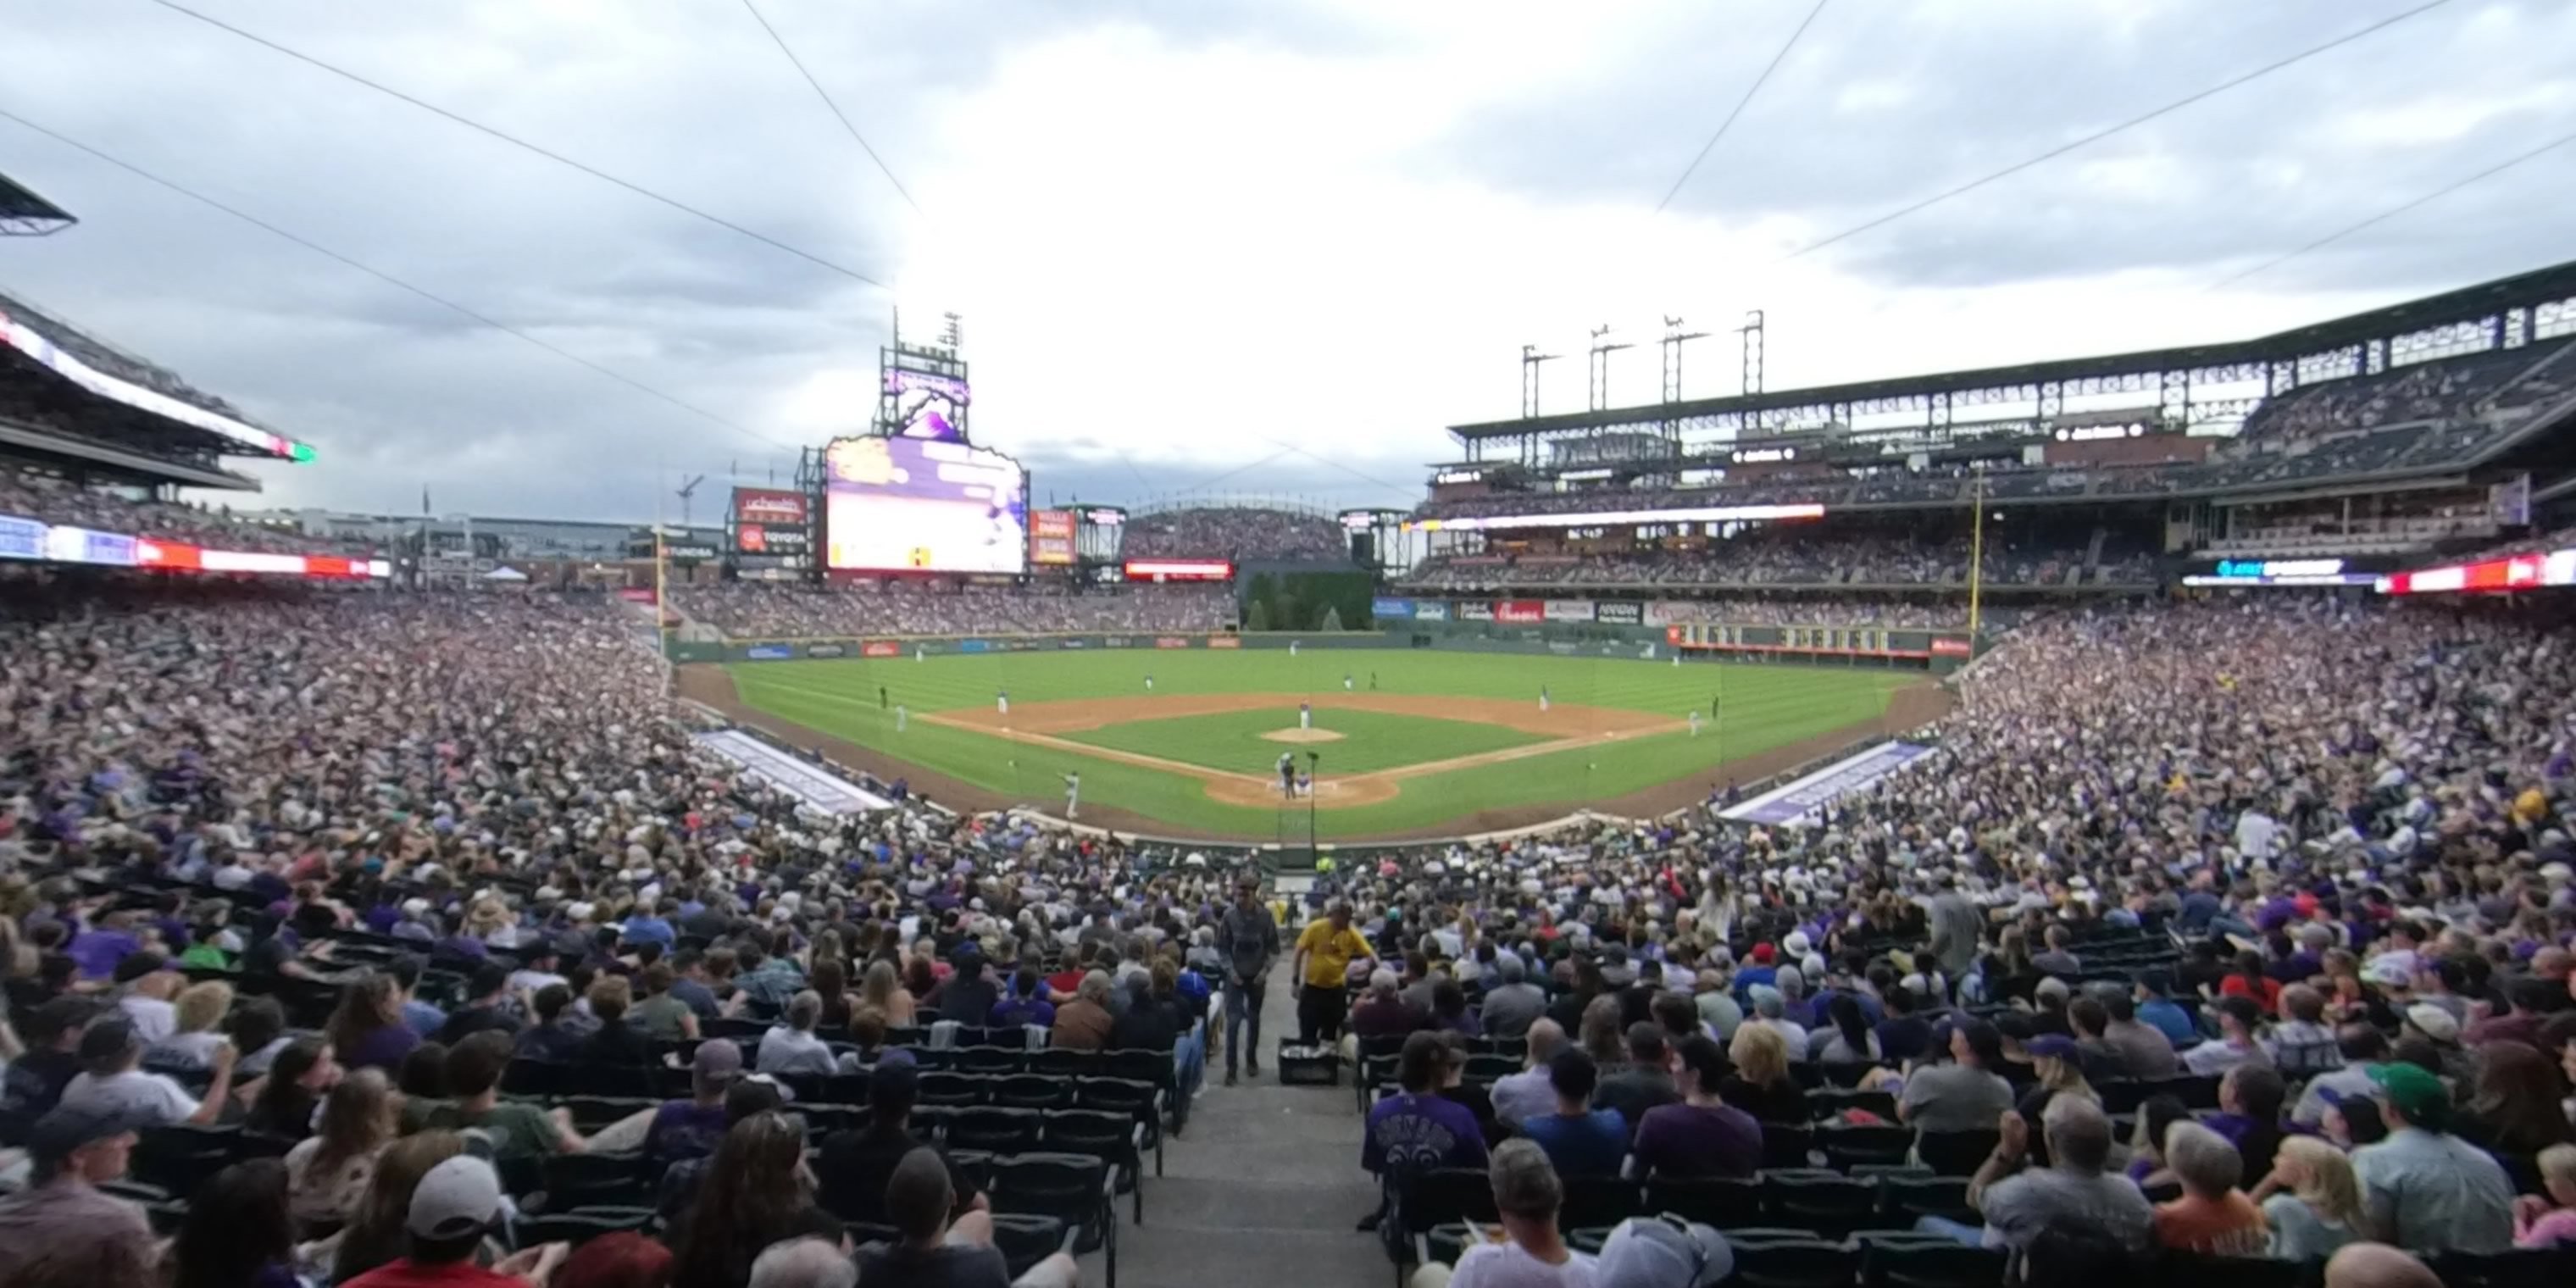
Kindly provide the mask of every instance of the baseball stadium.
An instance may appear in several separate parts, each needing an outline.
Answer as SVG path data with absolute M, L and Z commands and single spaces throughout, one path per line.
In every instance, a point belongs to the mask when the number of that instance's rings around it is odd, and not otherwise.
M 2126 124 L 2058 97 L 2126 99 L 2128 46 L 2061 39 L 1979 63 L 2022 25 L 1945 6 L 1750 5 L 1760 44 L 1673 5 L 1594 16 L 1630 59 L 1703 47 L 1727 94 L 1682 146 L 1585 143 L 1576 195 L 1477 168 L 1569 150 L 1593 48 L 1498 8 L 1458 12 L 1476 38 L 1287 3 L 1280 14 L 907 11 L 873 30 L 824 6 L 464 7 L 378 15 L 150 2 L 29 12 L 29 85 L 0 92 L 0 1053 L 0 1288 L 1182 1288 L 1212 1280 L 1417 1288 L 1983 1288 L 2200 1282 L 2267 1288 L 2550 1288 L 2576 1282 L 2576 274 L 2564 138 L 2510 155 L 2486 143 L 2576 102 L 2532 51 L 2576 48 L 2576 21 L 2545 4 L 2137 9 L 2134 32 L 2298 28 L 2307 52 L 2195 87 L 2162 70 Z M 1293 313 L 1305 238 L 1433 187 L 1495 221 L 1405 252 L 1444 264 L 1489 234 L 1534 259 L 1476 271 L 1552 301 L 1559 269 L 1620 300 L 1641 254 L 1707 242 L 1650 277 L 1701 313 L 1702 276 L 1826 284 L 1721 328 L 1587 324 L 1585 401 L 1526 344 L 1518 412 L 1356 339 L 1270 346 L 1403 457 L 1274 437 L 1325 405 L 1285 385 L 1199 405 L 1158 347 Z M 2307 60 L 2374 58 L 2296 147 L 2385 158 L 2386 202 L 2251 125 L 2191 134 Z M 1402 67 L 1411 93 L 1502 59 L 1485 92 L 1565 119 L 1442 107 L 1507 132 L 1384 187 L 1360 140 L 1445 136 L 1371 78 Z M 2016 88 L 2009 129 L 1961 98 L 1861 78 L 1849 51 L 1916 34 Z M 1348 246 L 1347 307 L 1487 342 L 1482 279 L 1444 298 Z M 1240 273 L 1242 314 L 1114 335 L 1103 318 Z M 1210 142 L 1237 100 L 1298 106 L 1256 179 Z M 974 202 L 1006 172 L 1104 166 L 1137 191 Z M 1870 216 L 1791 184 L 1770 163 L 1910 188 Z M 2530 86 L 2516 99 L 2404 99 L 2425 68 Z M 2164 184 L 2201 194 L 2178 252 L 2132 218 Z M 1952 133 L 1846 165 L 1893 104 Z M 2024 206 L 1976 205 L 2013 251 L 2000 288 L 1962 211 L 1988 183 Z M 895 307 L 893 280 L 974 298 L 975 317 Z M 1529 209 L 1587 230 L 1563 261 L 1525 241 Z M 1149 264 L 1096 220 L 1123 212 L 1173 248 Z M 1167 214 L 1194 186 L 1234 193 L 1229 221 Z M 2285 231 L 2313 185 L 2341 230 Z M 359 129 L 341 172 L 294 153 Z

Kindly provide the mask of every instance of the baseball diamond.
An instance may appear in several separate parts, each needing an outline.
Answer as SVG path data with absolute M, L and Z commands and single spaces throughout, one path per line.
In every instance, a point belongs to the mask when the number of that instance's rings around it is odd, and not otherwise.
M 1919 675 L 1807 667 L 1613 658 L 1338 649 L 1322 650 L 1007 652 L 910 658 L 844 658 L 681 668 L 684 693 L 768 732 L 967 807 L 1055 807 L 1065 771 L 1083 775 L 1083 821 L 1159 835 L 1265 840 L 1280 832 L 1280 811 L 1313 812 L 1317 834 L 1350 841 L 1451 834 L 1526 825 L 1587 808 L 1639 817 L 1668 811 L 1861 739 L 1922 724 L 1946 709 L 1946 695 Z M 1280 757 L 1311 778 L 1311 795 L 1282 789 Z M 900 730 L 889 709 L 899 704 L 909 715 Z M 1299 728 L 1299 706 L 1310 708 L 1312 728 Z M 1722 699 L 1722 719 L 1708 720 L 1708 705 Z

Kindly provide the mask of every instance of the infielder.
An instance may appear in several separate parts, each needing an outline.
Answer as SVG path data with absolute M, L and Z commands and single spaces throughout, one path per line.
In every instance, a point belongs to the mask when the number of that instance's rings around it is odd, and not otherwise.
M 1080 780 L 1078 773 L 1068 772 L 1063 775 L 1066 792 L 1066 808 L 1065 815 L 1068 820 L 1077 817 Z
M 1550 710 L 1551 702 L 1547 687 L 1542 686 L 1539 696 L 1539 707 L 1543 714 Z
M 899 734 L 905 731 L 907 724 L 907 712 L 904 706 L 898 705 L 895 709 L 896 727 Z
M 997 708 L 999 715 L 1008 716 L 1010 708 L 1006 690 L 997 690 Z
M 1152 692 L 1155 686 L 1154 677 L 1150 674 L 1144 675 L 1144 687 L 1147 692 Z
M 1700 713 L 1694 709 L 1688 713 L 1689 736 L 1695 738 L 1698 734 L 1701 721 Z
M 1345 691 L 1349 692 L 1354 690 L 1354 679 L 1351 674 L 1346 673 L 1343 679 Z
M 1311 730 L 1311 704 L 1301 703 L 1300 710 L 1300 730 Z

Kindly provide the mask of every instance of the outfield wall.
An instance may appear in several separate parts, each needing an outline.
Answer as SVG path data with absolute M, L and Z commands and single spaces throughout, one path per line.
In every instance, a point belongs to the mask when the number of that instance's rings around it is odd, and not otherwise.
M 1116 650 L 1436 649 L 1507 654 L 1663 659 L 1673 656 L 1924 671 L 1944 676 L 1969 660 L 1974 650 L 1966 633 L 1902 629 L 1589 623 L 1517 624 L 1472 620 L 1395 618 L 1381 621 L 1381 629 L 1326 635 L 1306 632 L 1010 634 L 966 636 L 877 636 L 665 641 L 667 656 L 675 663 L 711 663 Z

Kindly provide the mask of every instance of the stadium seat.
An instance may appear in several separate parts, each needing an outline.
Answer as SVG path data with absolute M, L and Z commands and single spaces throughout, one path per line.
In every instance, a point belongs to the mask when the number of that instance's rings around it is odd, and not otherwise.
M 1861 1253 L 1861 1288 L 1990 1288 L 2003 1282 L 2009 1256 L 2002 1250 L 1964 1246 L 1945 1236 L 1896 1231 L 1867 1231 L 1854 1236 Z
M 984 1103 L 989 1083 L 982 1077 L 950 1072 L 933 1072 L 920 1075 L 917 1082 L 916 1098 L 918 1104 L 953 1107 L 972 1106 Z
M 946 1139 L 953 1148 L 1010 1154 L 1033 1150 L 1037 1147 L 1042 1121 L 1039 1110 L 991 1106 L 973 1106 L 959 1109 L 946 1126 Z
M 1824 1123 L 1814 1129 L 1814 1141 L 1824 1155 L 1827 1165 L 1837 1170 L 1848 1171 L 1856 1165 L 1887 1165 L 1903 1163 L 1913 1148 L 1915 1133 L 1909 1128 L 1893 1124 L 1871 1125 Z
M 2307 1268 L 2300 1263 L 2259 1256 L 2221 1256 L 2184 1252 L 2167 1252 L 2157 1274 L 2163 1282 L 2189 1284 L 2196 1288 L 2297 1288 L 2304 1281 Z
M 640 1153 L 603 1153 L 549 1154 L 540 1163 L 541 1182 L 547 1211 L 568 1211 L 594 1205 L 651 1205 L 653 1198 Z
M 1857 1247 L 1844 1241 L 1822 1238 L 1801 1229 L 1753 1228 L 1726 1232 L 1735 1260 L 1735 1271 L 1729 1282 L 1745 1288 L 1843 1288 L 1855 1281 L 1859 1265 Z
M 1880 1189 L 1875 1183 L 1820 1169 L 1766 1170 L 1760 1179 L 1764 1223 L 1772 1226 L 1803 1229 L 1838 1238 L 1872 1224 L 1877 1217 Z
M 1026 1066 L 1027 1054 L 1023 1049 L 987 1046 L 971 1046 L 958 1049 L 958 1069 L 961 1073 L 994 1075 L 1019 1073 Z
M 602 1235 L 648 1229 L 653 1218 L 651 1208 L 619 1208 L 615 1209 L 588 1209 L 526 1217 L 516 1227 L 515 1240 L 521 1247 L 534 1247 L 556 1242 L 568 1243 L 576 1247 Z
M 1644 1212 L 1639 1184 L 1613 1176 L 1574 1176 L 1562 1178 L 1563 1198 L 1558 1220 L 1561 1227 L 1596 1226 L 1614 1226 L 1621 1221 Z
M 1043 1074 L 1023 1073 L 1002 1076 L 992 1083 L 992 1102 L 1001 1106 L 1042 1110 L 1070 1109 L 1074 1101 L 1075 1085 L 1071 1078 Z
M 1794 1169 L 1810 1166 L 1809 1152 L 1814 1142 L 1814 1132 L 1805 1125 L 1762 1121 L 1760 1125 L 1763 1137 L 1763 1155 L 1761 1167 L 1766 1170 L 1777 1168 Z
M 1151 1148 L 1155 1158 L 1155 1174 L 1159 1177 L 1163 1172 L 1163 1151 L 1159 1111 L 1154 1090 L 1151 1085 L 1124 1079 L 1099 1077 L 1079 1080 L 1076 1084 L 1075 1106 L 1079 1108 L 1110 1110 L 1129 1113 L 1146 1132 L 1142 1148 Z
M 1758 1224 L 1762 1213 L 1761 1190 L 1759 1180 L 1724 1178 L 1652 1178 L 1645 1183 L 1644 1206 L 1649 1213 L 1675 1213 L 1691 1221 L 1722 1229 Z
M 994 1246 L 1003 1253 L 1009 1273 L 1015 1280 L 1041 1261 L 1059 1251 L 1072 1252 L 1076 1230 L 1072 1224 L 1056 1216 L 1036 1213 L 1004 1212 L 992 1215 Z
M 2000 1141 L 1999 1133 L 1991 1129 L 1943 1132 L 1925 1131 L 1918 1134 L 1916 1150 L 1918 1159 L 1940 1175 L 1973 1176 Z
M 1040 1147 L 1046 1151 L 1084 1154 L 1100 1158 L 1110 1165 L 1118 1183 L 1130 1188 L 1133 1196 L 1133 1222 L 1143 1224 L 1144 1189 L 1137 1146 L 1143 1130 L 1129 1115 L 1112 1111 L 1081 1109 L 1047 1111 L 1041 1115 Z
M 2552 1249 L 2522 1249 L 2492 1254 L 2476 1254 L 2449 1252 L 2436 1254 L 2427 1261 L 2448 1288 L 2562 1288 L 2576 1281 L 2576 1248 L 2563 1246 Z
M 1971 1224 L 1978 1223 L 1978 1215 L 1966 1200 L 1967 1177 L 1924 1174 L 1918 1176 L 1884 1175 L 1877 1178 L 1884 1210 L 1893 1226 L 1910 1226 L 1922 1216 L 1936 1216 Z
M 992 1159 L 990 1190 L 995 1212 L 1051 1216 L 1078 1230 L 1077 1248 L 1086 1251 L 1096 1247 L 1104 1252 L 1106 1284 L 1115 1285 L 1118 1230 L 1107 1165 L 1099 1158 L 1077 1154 L 1026 1153 Z

